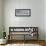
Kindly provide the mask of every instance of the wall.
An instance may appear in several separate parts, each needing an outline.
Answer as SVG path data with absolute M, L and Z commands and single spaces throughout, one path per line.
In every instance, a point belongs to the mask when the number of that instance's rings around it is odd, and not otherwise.
M 0 0 L 0 39 L 2 36 L 2 0 Z
M 43 1 L 45 1 L 44 5 L 45 3 L 45 41 L 46 39 L 46 0 Z
M 17 26 L 34 26 L 39 27 L 39 39 L 45 39 L 45 21 L 44 17 L 45 19 L 44 12 L 44 1 L 42 0 L 4 0 L 4 18 L 5 22 L 4 20 L 5 32 L 6 30 L 8 36 L 9 32 L 9 27 L 11 26 L 15 27 L 14 26 L 16 27 Z M 31 9 L 31 16 L 29 17 L 16 17 L 15 14 L 15 9 L 24 9 L 22 8 L 27 9 Z

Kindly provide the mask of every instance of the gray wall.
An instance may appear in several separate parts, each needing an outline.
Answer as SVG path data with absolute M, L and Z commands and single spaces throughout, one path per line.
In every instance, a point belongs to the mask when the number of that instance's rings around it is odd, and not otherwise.
M 0 0 L 0 39 L 2 36 L 2 0 Z
M 45 41 L 46 39 L 46 0 L 43 1 L 45 1 L 44 5 L 45 3 Z
M 5 32 L 6 30 L 8 36 L 9 32 L 9 27 L 11 26 L 15 27 L 14 26 L 16 27 L 17 26 L 28 26 L 35 27 L 33 26 L 38 27 L 39 27 L 39 39 L 45 39 L 45 18 L 44 5 L 44 0 L 4 0 L 4 18 L 5 22 L 4 20 Z M 31 16 L 29 17 L 16 17 L 15 14 L 15 9 L 24 9 L 22 8 L 27 9 L 31 9 Z

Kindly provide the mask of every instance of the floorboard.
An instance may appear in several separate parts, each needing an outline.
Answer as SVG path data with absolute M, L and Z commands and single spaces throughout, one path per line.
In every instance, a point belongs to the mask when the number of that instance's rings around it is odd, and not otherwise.
M 3 45 L 0 45 L 1 46 L 46 46 L 46 42 L 43 40 L 8 40 L 7 44 Z

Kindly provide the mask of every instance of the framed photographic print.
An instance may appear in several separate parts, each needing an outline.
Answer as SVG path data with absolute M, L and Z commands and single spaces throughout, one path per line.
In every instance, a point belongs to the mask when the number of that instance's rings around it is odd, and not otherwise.
M 31 9 L 15 9 L 15 16 L 31 16 Z

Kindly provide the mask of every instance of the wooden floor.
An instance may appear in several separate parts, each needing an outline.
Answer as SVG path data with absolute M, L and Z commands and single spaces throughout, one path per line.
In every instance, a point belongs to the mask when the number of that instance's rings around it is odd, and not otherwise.
M 36 45 L 34 44 L 38 44 L 40 46 L 41 45 L 42 46 L 46 46 L 46 42 L 43 40 L 8 40 L 7 44 L 4 45 L 0 45 L 1 46 L 14 46 L 12 45 L 16 46 L 29 46 L 30 43 L 30 46 L 34 46 Z M 26 44 L 28 45 L 23 45 Z M 16 44 L 17 45 L 15 45 L 15 44 Z M 20 45 L 18 45 L 18 44 L 19 44 Z M 32 44 L 33 44 L 33 45 L 32 45 Z
M 41 46 L 43 45 L 33 44 L 9 44 L 5 45 L 0 45 L 1 46 Z

